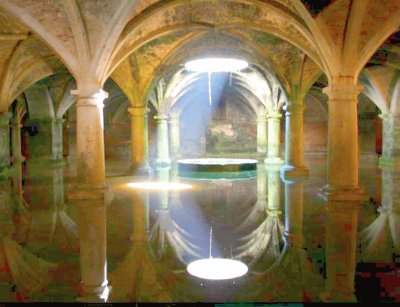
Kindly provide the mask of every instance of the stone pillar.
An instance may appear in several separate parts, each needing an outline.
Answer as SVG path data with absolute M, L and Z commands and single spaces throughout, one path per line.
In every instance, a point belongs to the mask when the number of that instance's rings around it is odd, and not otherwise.
M 129 171 L 130 174 L 141 175 L 149 175 L 150 171 L 149 163 L 148 150 L 148 120 L 147 116 L 148 110 L 144 105 L 140 107 L 132 107 L 128 109 L 128 111 L 131 117 L 131 168 Z
M 382 155 L 379 160 L 379 165 L 384 166 L 389 166 L 399 168 L 400 166 L 398 162 L 400 161 L 400 116 L 395 116 L 389 113 L 379 115 L 382 119 L 382 138 L 383 142 L 382 151 Z
M 285 234 L 287 241 L 290 245 L 298 248 L 302 248 L 303 238 L 302 232 L 303 212 L 303 196 L 304 186 L 302 182 L 286 181 L 285 179 Z
M 158 206 L 160 210 L 164 210 L 168 209 L 169 203 L 169 190 L 165 189 L 166 190 L 162 190 L 157 193 L 158 197 L 159 206 Z M 170 170 L 171 170 L 170 166 L 165 166 L 167 167 L 157 167 L 157 178 L 158 182 L 170 182 Z
M 359 153 L 358 138 L 358 116 L 357 111 L 358 95 L 361 89 L 358 85 L 352 84 L 352 78 L 348 79 L 343 78 L 323 90 L 329 97 L 328 136 L 328 184 L 323 190 L 325 199 L 339 201 L 359 200 L 362 193 L 359 188 L 358 173 L 358 158 Z
M 66 117 L 63 123 L 63 134 L 62 138 L 63 142 L 62 149 L 63 147 L 63 157 L 66 158 L 70 155 L 70 143 L 69 145 L 70 139 L 70 132 L 69 128 L 70 128 L 68 115 Z
M 131 242 L 138 243 L 147 243 L 147 236 L 146 232 L 148 220 L 147 213 L 148 213 L 146 207 L 147 207 L 142 198 L 142 194 L 137 191 L 132 191 L 132 220 L 133 224 L 132 227 L 133 231 L 130 237 Z M 134 278 L 136 277 L 131 277 Z
M 155 116 L 155 118 L 157 122 L 157 154 L 156 163 L 159 165 L 169 165 L 171 162 L 169 155 L 169 151 L 168 126 L 168 122 L 167 124 L 168 117 L 163 115 L 157 115 L 159 116 Z
M 64 119 L 53 119 L 52 122 L 52 155 L 51 160 L 55 161 L 64 159 L 63 158 L 63 125 Z
M 23 126 L 19 124 L 21 123 L 15 123 L 15 121 L 14 121 L 11 126 L 12 138 L 12 162 L 16 164 L 22 163 L 25 159 L 22 155 L 21 146 L 21 128 Z
M 266 120 L 265 116 L 259 116 L 257 119 L 257 155 L 260 157 L 265 157 L 265 155 L 267 151 L 267 131 Z
M 308 169 L 304 165 L 304 135 L 303 122 L 304 106 L 302 102 L 297 104 L 289 104 L 286 109 L 286 119 L 285 123 L 286 127 L 285 136 L 285 164 L 281 170 L 281 173 L 284 174 L 285 178 L 305 176 L 308 176 Z
M 10 119 L 12 115 L 13 114 L 6 112 L 2 112 L 4 113 L 0 113 L 0 170 L 9 166 L 10 164 Z
M 169 122 L 170 132 L 170 139 L 171 155 L 174 160 L 176 160 L 180 158 L 180 123 L 179 118 L 170 118 Z
M 336 302 L 355 301 L 354 290 L 354 285 L 356 261 L 357 226 L 358 224 L 358 206 L 351 203 L 345 206 L 331 202 L 328 206 L 328 217 L 326 225 L 326 275 L 325 292 L 321 296 L 322 301 L 332 301 Z
M 29 124 L 32 124 L 38 127 L 38 134 L 29 137 L 29 162 L 40 161 L 48 161 L 52 159 L 52 143 L 53 123 L 53 119 L 47 118 L 49 119 L 29 119 Z
M 77 177 L 79 185 L 103 187 L 105 182 L 105 163 L 103 123 L 103 100 L 109 95 L 101 89 L 96 93 L 87 94 L 76 91 L 72 91 L 72 94 L 77 96 L 76 110 L 77 122 L 77 140 L 76 151 Z
M 106 302 L 108 298 L 110 290 L 108 286 L 107 273 L 106 244 L 106 208 L 104 202 L 100 201 L 104 193 L 99 193 L 97 198 L 93 193 L 86 201 L 81 201 L 78 206 L 78 227 L 80 250 L 80 258 L 81 280 L 82 290 L 77 299 L 80 302 Z M 92 201 L 96 198 L 99 200 Z
M 280 157 L 280 120 L 282 116 L 279 112 L 272 112 L 267 115 L 268 129 L 268 138 L 267 153 L 267 157 L 264 161 L 265 164 L 282 164 L 283 160 Z

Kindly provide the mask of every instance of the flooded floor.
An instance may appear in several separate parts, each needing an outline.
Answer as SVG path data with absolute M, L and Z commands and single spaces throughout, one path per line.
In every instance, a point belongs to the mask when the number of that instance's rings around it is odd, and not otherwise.
M 0 180 L 0 302 L 73 302 L 82 299 L 85 288 L 80 282 L 82 278 L 94 284 L 105 276 L 110 286 L 107 296 L 109 302 L 219 302 L 230 301 L 263 302 L 382 301 L 389 302 L 400 301 L 400 271 L 399 267 L 400 231 L 398 174 L 393 171 L 379 169 L 375 160 L 360 160 L 360 183 L 367 197 L 360 203 L 328 204 L 321 198 L 320 190 L 326 183 L 325 157 L 308 157 L 307 164 L 311 174 L 305 181 L 282 181 L 278 168 L 259 164 L 257 171 L 247 172 L 233 178 L 209 174 L 192 177 L 179 172 L 176 166 L 153 169 L 152 178 L 125 176 L 126 163 L 107 161 L 108 198 L 102 202 L 107 206 L 77 201 L 73 163 L 37 165 L 23 164 L 15 167 Z M 244 263 L 249 271 L 242 277 L 223 280 L 210 280 L 189 275 L 186 269 L 190 262 L 211 258 L 233 259 Z M 148 182 L 179 183 L 184 185 L 173 185 L 170 190 L 153 188 Z M 148 183 L 144 187 L 128 186 L 128 183 Z

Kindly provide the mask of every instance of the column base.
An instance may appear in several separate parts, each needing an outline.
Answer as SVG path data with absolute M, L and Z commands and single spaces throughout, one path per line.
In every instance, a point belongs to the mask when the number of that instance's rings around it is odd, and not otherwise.
M 171 164 L 171 160 L 169 159 L 156 159 L 155 163 L 156 163 L 157 166 L 169 166 Z
M 280 157 L 268 157 L 264 159 L 264 164 L 269 165 L 282 165 L 284 163 L 284 159 L 283 161 Z
M 326 185 L 320 189 L 320 191 L 318 194 L 319 197 L 328 202 L 361 202 L 368 201 L 369 198 L 367 194 L 365 194 L 363 190 L 358 187 L 356 188 L 352 188 L 344 189 L 346 188 L 337 189 L 329 185 Z
M 78 302 L 85 303 L 85 302 L 90 303 L 103 303 L 107 302 L 112 290 L 111 286 L 106 285 L 106 286 L 93 287 L 83 286 L 83 293 L 76 298 L 77 303 Z
M 302 166 L 294 166 L 286 164 L 286 165 L 283 166 L 280 171 L 281 173 L 281 177 L 287 179 L 291 178 L 304 177 L 308 177 L 309 175 L 309 171 L 306 167 Z
M 151 176 L 153 171 L 152 172 L 152 168 L 148 165 L 139 165 L 135 166 L 131 166 L 129 170 L 126 173 L 127 176 Z
M 67 196 L 67 201 L 74 201 L 79 204 L 81 203 L 87 205 L 95 205 L 93 206 L 103 205 L 108 206 L 112 201 L 114 196 L 112 192 L 108 188 L 107 186 L 93 186 L 78 184 L 76 184 L 68 191 Z

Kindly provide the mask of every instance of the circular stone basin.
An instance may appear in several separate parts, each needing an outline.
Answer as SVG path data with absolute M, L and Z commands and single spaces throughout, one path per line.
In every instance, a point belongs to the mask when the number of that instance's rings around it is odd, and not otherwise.
M 182 159 L 177 161 L 179 169 L 179 171 L 188 172 L 193 172 L 197 171 L 204 172 L 232 172 L 249 171 L 256 170 L 258 161 L 253 159 L 238 159 L 216 158 L 203 158 L 199 159 Z

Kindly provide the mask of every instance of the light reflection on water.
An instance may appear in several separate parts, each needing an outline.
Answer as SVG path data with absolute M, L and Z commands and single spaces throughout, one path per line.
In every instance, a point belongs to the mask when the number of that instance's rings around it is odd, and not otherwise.
M 240 179 L 181 177 L 174 167 L 158 169 L 150 180 L 193 185 L 193 189 L 152 191 L 127 189 L 126 184 L 134 180 L 127 177 L 109 178 L 108 184 L 115 198 L 103 209 L 90 204 L 82 208 L 71 194 L 73 180 L 62 166 L 53 165 L 45 170 L 19 166 L 15 167 L 9 178 L 0 180 L 0 216 L 2 247 L 0 255 L 0 301 L 75 301 L 83 296 L 86 285 L 79 280 L 98 282 L 104 280 L 112 286 L 109 301 L 121 302 L 134 301 L 187 301 L 315 301 L 328 300 L 339 301 L 364 300 L 362 285 L 366 283 L 364 271 L 379 263 L 385 263 L 391 272 L 399 272 L 395 264 L 399 249 L 399 209 L 395 187 L 399 177 L 393 172 L 383 171 L 382 205 L 377 211 L 372 203 L 342 207 L 326 204 L 314 192 L 324 184 L 314 177 L 294 183 L 281 181 L 278 169 L 259 167 L 255 175 Z M 205 280 L 188 275 L 186 266 L 193 261 L 210 257 L 210 250 L 213 257 L 239 260 L 248 265 L 249 271 L 244 277 L 221 281 Z M 396 295 L 388 288 L 387 297 Z M 361 261 L 371 263 L 370 267 L 363 265 Z M 399 279 L 393 282 L 400 286 Z

